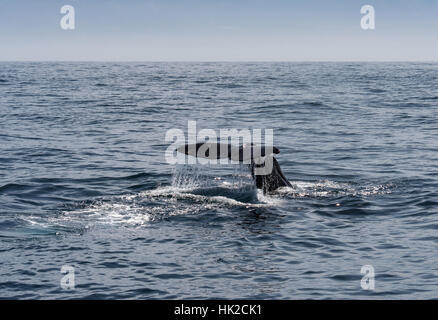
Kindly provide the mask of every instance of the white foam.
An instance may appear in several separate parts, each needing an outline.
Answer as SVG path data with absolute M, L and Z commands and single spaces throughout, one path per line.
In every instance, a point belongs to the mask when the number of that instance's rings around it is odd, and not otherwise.
M 79 206 L 75 209 L 65 210 L 50 223 L 57 225 L 93 225 L 100 224 L 123 225 L 146 225 L 154 221 L 170 216 L 198 214 L 203 211 L 227 207 L 258 208 L 280 206 L 290 197 L 296 198 L 315 197 L 327 197 L 343 195 L 355 195 L 368 196 L 390 192 L 390 186 L 380 185 L 357 186 L 346 183 L 340 183 L 328 180 L 312 182 L 300 181 L 291 181 L 292 187 L 283 187 L 270 194 L 265 194 L 254 187 L 253 183 L 249 184 L 245 183 L 246 176 L 236 175 L 238 179 L 210 179 L 215 182 L 206 184 L 200 178 L 188 181 L 184 176 L 188 171 L 184 171 L 173 185 L 144 191 L 137 193 L 118 196 L 113 196 L 95 201 L 90 204 Z M 38 219 L 28 218 L 27 221 L 32 224 L 39 224 Z
M 144 225 L 158 219 L 169 216 L 192 214 L 196 214 L 201 211 L 224 207 L 236 207 L 255 208 L 271 206 L 278 202 L 278 200 L 264 196 L 259 192 L 249 189 L 240 189 L 235 186 L 227 188 L 223 187 L 221 191 L 230 196 L 214 194 L 218 190 L 213 188 L 200 189 L 192 187 L 179 188 L 171 186 L 167 186 L 145 191 L 139 193 L 112 197 L 96 201 L 84 207 L 71 210 L 64 210 L 58 220 L 74 222 L 84 221 L 94 224 L 112 224 L 135 225 Z M 251 197 L 251 192 L 256 192 L 256 197 L 261 201 L 249 202 L 241 201 L 232 197 L 239 197 L 246 196 Z
M 372 185 L 358 186 L 348 183 L 341 183 L 328 180 L 322 180 L 317 182 L 295 181 L 290 181 L 292 187 L 279 188 L 275 193 L 292 196 L 297 198 L 304 197 L 318 197 L 349 196 L 368 196 L 391 193 L 391 188 L 394 187 L 390 184 L 384 185 Z

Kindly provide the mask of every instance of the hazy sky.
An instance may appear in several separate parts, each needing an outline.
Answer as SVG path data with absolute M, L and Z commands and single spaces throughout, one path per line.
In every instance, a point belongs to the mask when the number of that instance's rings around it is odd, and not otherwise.
M 74 60 L 125 61 L 250 61 L 379 60 L 438 60 L 438 0 L 310 0 L 306 1 L 284 0 L 124 0 L 0 0 L 0 60 Z M 364 4 L 374 5 L 376 15 L 376 30 L 363 31 L 360 26 L 361 15 L 360 10 Z M 72 5 L 75 9 L 75 30 L 61 30 L 60 23 L 62 16 L 60 10 L 63 5 Z

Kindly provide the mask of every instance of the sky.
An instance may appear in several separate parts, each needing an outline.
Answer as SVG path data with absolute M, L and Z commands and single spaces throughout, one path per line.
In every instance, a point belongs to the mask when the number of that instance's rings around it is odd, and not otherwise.
M 0 61 L 319 61 L 438 61 L 438 0 L 300 0 L 131 0 L 0 0 Z M 63 16 L 60 11 L 63 5 L 72 5 L 75 10 L 75 30 L 62 30 L 60 23 Z M 372 5 L 375 10 L 375 30 L 363 30 L 360 23 L 363 16 L 360 11 L 363 5 Z

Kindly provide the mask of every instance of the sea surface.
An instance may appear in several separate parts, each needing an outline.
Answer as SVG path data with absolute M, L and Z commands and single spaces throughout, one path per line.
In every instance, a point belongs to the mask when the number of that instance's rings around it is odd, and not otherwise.
M 0 298 L 27 299 L 233 299 L 438 299 L 438 63 L 41 63 L 1 62 L 0 67 Z M 266 195 L 254 188 L 244 165 L 174 165 L 166 163 L 165 152 L 171 143 L 164 138 L 169 129 L 187 130 L 188 121 L 196 121 L 198 129 L 274 129 L 274 143 L 282 152 L 276 157 L 292 186 Z M 374 269 L 374 291 L 372 287 L 372 273 L 360 273 L 366 264 Z

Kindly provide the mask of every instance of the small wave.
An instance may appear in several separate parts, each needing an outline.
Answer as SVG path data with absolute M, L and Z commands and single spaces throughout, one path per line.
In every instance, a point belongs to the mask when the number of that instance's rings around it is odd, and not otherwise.
M 23 191 L 28 190 L 32 188 L 32 186 L 21 184 L 10 183 L 2 186 L 0 186 L 0 194 L 5 192 L 16 191 Z
M 438 100 L 438 96 L 431 96 L 427 97 L 420 97 L 421 100 L 427 100 L 425 101 L 430 100 Z
M 368 92 L 375 93 L 383 93 L 387 92 L 387 91 L 381 88 L 365 88 Z
M 324 197 L 347 196 L 371 196 L 391 193 L 394 186 L 392 183 L 377 185 L 356 186 L 350 183 L 341 183 L 328 180 L 322 180 L 317 182 L 291 181 L 292 187 L 284 187 L 277 190 L 276 193 L 289 196 L 296 198 L 315 197 Z
M 307 101 L 309 102 L 305 102 L 304 104 L 309 106 L 316 107 L 328 107 L 327 105 L 320 101 Z
M 235 83 L 219 83 L 215 85 L 217 86 L 215 87 L 227 89 L 244 88 L 245 86 L 241 84 Z

